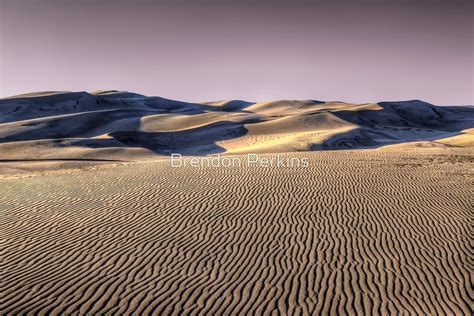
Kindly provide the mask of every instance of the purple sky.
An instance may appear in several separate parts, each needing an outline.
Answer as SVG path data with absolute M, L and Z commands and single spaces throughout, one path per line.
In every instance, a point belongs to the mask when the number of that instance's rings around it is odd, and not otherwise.
M 252 101 L 275 99 L 310 99 L 367 102 L 386 100 L 422 99 L 435 104 L 474 104 L 473 25 L 473 0 L 436 1 L 343 1 L 240 1 L 164 0 L 160 1 L 18 0 L 0 0 L 0 93 L 2 97 L 28 92 L 50 90 L 82 90 L 117 89 L 190 101 L 204 101 L 239 98 Z

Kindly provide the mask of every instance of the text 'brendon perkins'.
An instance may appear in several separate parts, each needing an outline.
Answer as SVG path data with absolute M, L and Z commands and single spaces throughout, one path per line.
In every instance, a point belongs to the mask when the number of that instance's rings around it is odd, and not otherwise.
M 278 154 L 276 155 L 268 155 L 248 154 L 240 156 L 221 156 L 220 154 L 202 157 L 184 157 L 180 154 L 176 153 L 171 153 L 171 166 L 174 167 L 217 167 L 215 168 L 224 167 L 224 168 L 245 166 L 250 167 L 279 167 L 283 168 L 288 167 L 292 168 L 295 167 L 305 168 L 309 166 L 309 159 L 306 157 L 290 157 Z

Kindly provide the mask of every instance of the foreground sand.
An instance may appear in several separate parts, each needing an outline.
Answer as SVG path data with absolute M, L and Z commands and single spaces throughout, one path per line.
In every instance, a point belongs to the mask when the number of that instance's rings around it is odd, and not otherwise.
M 60 314 L 161 314 L 240 314 L 277 312 L 291 314 L 380 314 L 404 312 L 422 314 L 470 314 L 473 308 L 472 191 L 472 151 L 450 151 L 424 150 L 400 152 L 396 151 L 366 150 L 289 154 L 298 157 L 310 157 L 310 168 L 171 168 L 169 161 L 145 162 L 102 167 L 92 170 L 71 170 L 32 177 L 0 180 L 0 201 L 2 233 L 2 293 L 0 307 L 1 314 L 45 313 Z

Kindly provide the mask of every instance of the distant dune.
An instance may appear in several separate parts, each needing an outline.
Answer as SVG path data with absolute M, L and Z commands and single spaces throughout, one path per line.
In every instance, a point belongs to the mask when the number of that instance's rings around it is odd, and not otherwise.
M 63 159 L 130 160 L 152 159 L 175 152 L 185 155 L 204 155 L 218 153 L 232 154 L 253 152 L 264 153 L 328 150 L 394 147 L 473 147 L 474 108 L 467 106 L 439 107 L 418 100 L 399 102 L 382 102 L 371 104 L 351 104 L 340 102 L 303 101 L 287 100 L 264 102 L 250 102 L 237 100 L 202 103 L 189 103 L 111 90 L 91 93 L 81 92 L 48 92 L 23 95 L 0 100 L 0 160 L 59 160 Z

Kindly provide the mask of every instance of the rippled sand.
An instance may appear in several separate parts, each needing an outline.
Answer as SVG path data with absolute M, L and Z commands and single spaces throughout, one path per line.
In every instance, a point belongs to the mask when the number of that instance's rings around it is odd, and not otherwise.
M 309 168 L 171 168 L 169 161 L 143 162 L 101 167 L 89 170 L 71 170 L 28 177 L 0 180 L 1 237 L 2 241 L 2 292 L 0 310 L 2 314 L 50 313 L 55 314 L 234 314 L 354 314 L 470 314 L 474 306 L 472 282 L 473 271 L 472 152 L 367 150 L 289 154 L 293 157 L 310 157 Z

